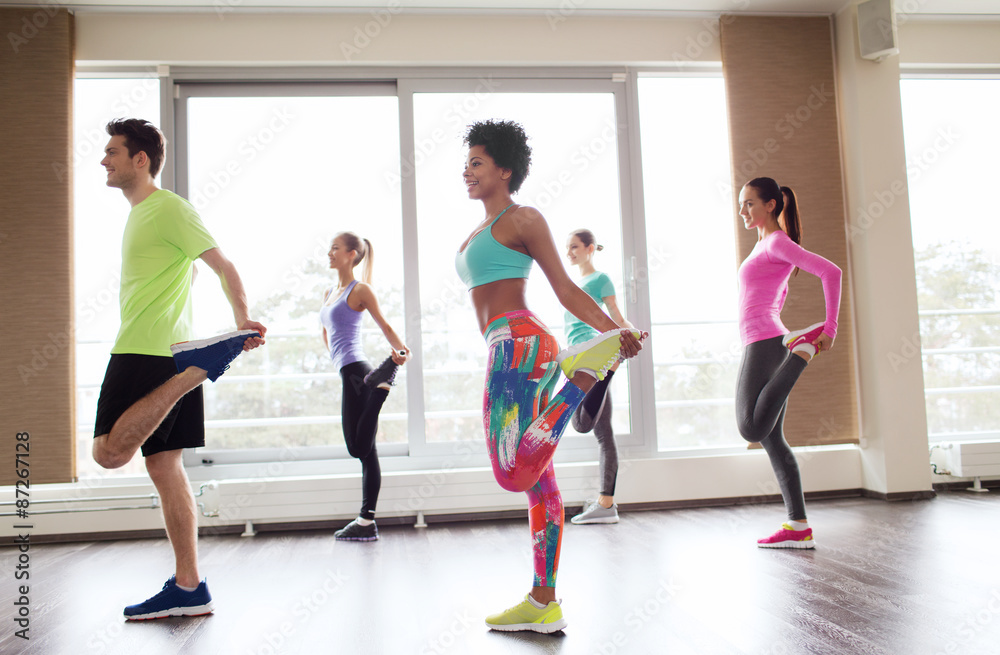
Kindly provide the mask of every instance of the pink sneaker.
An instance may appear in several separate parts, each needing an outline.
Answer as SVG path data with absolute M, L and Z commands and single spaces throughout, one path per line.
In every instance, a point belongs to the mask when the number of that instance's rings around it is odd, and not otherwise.
M 811 357 L 817 354 L 816 347 L 812 344 L 822 333 L 826 323 L 817 323 L 802 330 L 790 332 L 782 339 L 782 343 L 792 352 L 807 352 Z
M 797 531 L 793 529 L 791 525 L 787 523 L 783 523 L 781 529 L 768 537 L 757 540 L 758 547 L 765 548 L 780 548 L 811 549 L 815 548 L 815 543 L 812 536 L 812 528 Z

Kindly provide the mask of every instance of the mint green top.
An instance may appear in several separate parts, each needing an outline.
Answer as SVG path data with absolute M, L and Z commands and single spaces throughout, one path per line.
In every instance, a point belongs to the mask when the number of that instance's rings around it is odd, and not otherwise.
M 598 270 L 582 279 L 578 284 L 599 306 L 607 306 L 603 299 L 606 297 L 615 296 L 615 289 L 613 283 L 608 275 Z M 565 314 L 565 329 L 569 346 L 576 345 L 598 335 L 598 331 L 575 317 L 568 310 Z
M 192 263 L 203 253 L 217 246 L 192 205 L 178 195 L 166 190 L 158 190 L 131 209 L 123 234 L 120 297 L 121 326 L 111 353 L 116 354 L 130 353 L 171 357 L 170 344 L 191 339 L 192 323 L 191 288 L 192 282 Z
M 502 245 L 492 236 L 492 228 L 496 221 L 514 204 L 511 204 L 498 214 L 494 221 L 470 240 L 463 251 L 456 253 L 455 265 L 458 274 L 469 289 L 502 279 L 528 278 L 533 261 L 530 256 Z

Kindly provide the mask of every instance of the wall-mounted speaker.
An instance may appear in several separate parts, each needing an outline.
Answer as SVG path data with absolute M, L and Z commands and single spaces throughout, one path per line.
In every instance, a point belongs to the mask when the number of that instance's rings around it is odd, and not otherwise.
M 868 0 L 857 5 L 857 13 L 860 54 L 862 58 L 881 62 L 886 56 L 899 54 L 897 29 L 893 4 L 893 0 Z

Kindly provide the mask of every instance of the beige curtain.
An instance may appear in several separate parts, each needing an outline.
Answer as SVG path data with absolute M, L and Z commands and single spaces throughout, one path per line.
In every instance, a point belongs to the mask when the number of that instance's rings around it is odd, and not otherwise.
M 803 247 L 836 263 L 844 272 L 838 332 L 833 351 L 814 358 L 789 397 L 785 426 L 786 439 L 794 446 L 857 442 L 858 428 L 855 354 L 848 260 L 844 183 L 842 175 L 831 19 L 825 18 L 786 18 L 725 15 L 721 20 L 721 45 L 729 114 L 735 208 L 740 187 L 754 177 L 767 176 L 794 190 L 799 201 L 803 232 Z M 802 271 L 791 280 L 782 318 L 788 329 L 798 329 L 825 319 L 825 307 L 821 284 L 817 278 Z M 739 262 L 749 254 L 756 240 L 756 231 L 746 231 L 734 210 L 735 227 L 738 236 Z
M 4 466 L 0 466 L 0 485 L 14 484 L 16 442 L 18 433 L 28 433 L 27 467 L 30 484 L 73 481 L 75 475 L 74 340 L 72 274 L 73 260 L 72 215 L 72 88 L 74 72 L 73 17 L 65 10 L 48 5 L 31 8 L 0 8 L 0 142 L 4 151 L 0 166 L 0 388 L 0 445 Z

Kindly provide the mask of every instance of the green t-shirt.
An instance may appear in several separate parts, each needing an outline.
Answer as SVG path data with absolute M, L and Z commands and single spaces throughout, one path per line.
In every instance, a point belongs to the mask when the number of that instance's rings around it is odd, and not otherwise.
M 615 296 L 615 288 L 609 276 L 602 272 L 597 271 L 581 279 L 579 286 L 594 299 L 599 306 L 605 305 L 602 298 Z M 565 314 L 565 328 L 568 345 L 572 346 L 583 342 L 598 335 L 598 331 L 578 319 L 568 311 Z
M 192 264 L 202 253 L 217 246 L 192 205 L 178 195 L 166 190 L 157 190 L 131 210 L 123 233 L 120 296 L 121 327 L 111 352 L 116 355 L 124 353 L 171 356 L 169 345 L 191 339 L 192 321 L 191 290 L 192 280 Z

